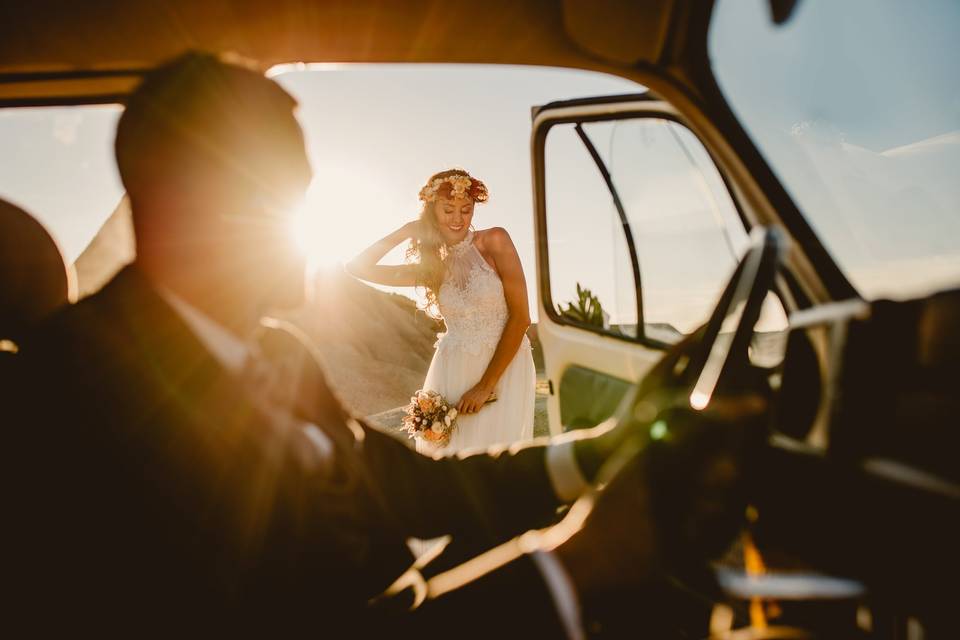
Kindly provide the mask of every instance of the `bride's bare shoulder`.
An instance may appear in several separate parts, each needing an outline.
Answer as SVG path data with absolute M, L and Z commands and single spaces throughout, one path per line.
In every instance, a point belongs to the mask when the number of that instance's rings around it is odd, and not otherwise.
M 477 242 L 482 247 L 491 250 L 495 250 L 500 249 L 506 246 L 512 245 L 512 240 L 506 229 L 502 227 L 494 227 L 476 231 Z

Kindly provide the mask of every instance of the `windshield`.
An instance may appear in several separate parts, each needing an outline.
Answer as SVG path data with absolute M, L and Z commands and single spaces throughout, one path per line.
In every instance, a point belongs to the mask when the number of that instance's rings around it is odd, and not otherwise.
M 770 18 L 769 2 L 761 0 L 717 0 L 710 30 L 709 55 L 719 86 L 737 117 L 852 284 L 867 298 L 916 296 L 960 284 L 960 92 L 956 64 L 960 57 L 960 3 L 950 0 L 917 4 L 903 2 L 802 0 L 786 23 L 777 26 Z

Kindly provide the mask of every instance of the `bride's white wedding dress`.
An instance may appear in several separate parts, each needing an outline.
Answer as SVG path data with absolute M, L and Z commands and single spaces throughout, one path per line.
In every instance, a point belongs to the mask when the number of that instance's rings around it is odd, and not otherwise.
M 497 273 L 485 260 L 474 243 L 475 235 L 471 230 L 464 240 L 449 248 L 445 258 L 446 276 L 438 295 L 438 304 L 447 329 L 439 338 L 423 387 L 440 393 L 450 402 L 456 404 L 464 393 L 480 381 L 496 349 L 509 316 L 502 283 Z M 529 340 L 525 335 L 520 347 L 495 387 L 496 401 L 485 405 L 478 413 L 459 416 L 449 443 L 442 451 L 449 452 L 532 438 L 533 432 L 536 374 Z M 438 450 L 430 443 L 418 439 L 417 451 L 430 454 Z

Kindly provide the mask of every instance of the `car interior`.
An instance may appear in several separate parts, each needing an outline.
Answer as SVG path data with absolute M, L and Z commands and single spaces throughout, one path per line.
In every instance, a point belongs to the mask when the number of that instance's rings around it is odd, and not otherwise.
M 895 297 L 865 295 L 816 219 L 732 103 L 716 76 L 708 48 L 720 1 L 674 0 L 550 0 L 463 2 L 344 0 L 325 2 L 239 0 L 81 3 L 53 0 L 43 3 L 0 6 L 0 110 L 121 104 L 145 71 L 187 48 L 237 52 L 269 68 L 302 63 L 420 63 L 526 65 L 583 69 L 628 78 L 648 88 L 641 93 L 532 104 L 529 140 L 537 271 L 527 276 L 538 297 L 539 333 L 549 388 L 547 406 L 550 434 L 595 426 L 616 415 L 624 400 L 664 360 L 675 364 L 658 382 L 697 409 L 719 394 L 752 391 L 770 400 L 762 437 L 745 455 L 749 509 L 738 520 L 737 542 L 700 571 L 676 575 L 679 592 L 707 605 L 708 616 L 676 625 L 691 637 L 848 637 L 914 639 L 952 636 L 960 561 L 960 434 L 956 422 L 960 406 L 960 291 L 956 284 Z M 656 217 L 656 187 L 678 176 L 704 213 L 702 219 L 682 218 L 681 228 L 701 233 L 686 252 L 659 252 L 657 244 L 678 231 Z M 657 269 L 689 273 L 690 282 L 708 282 L 692 303 L 688 326 L 658 312 L 671 293 L 657 288 Z M 752 2 L 762 24 L 774 31 L 813 10 L 804 0 Z M 8 205 L 0 205 L 0 247 L 23 243 L 49 266 L 49 251 L 6 222 Z M 582 288 L 578 273 L 588 261 L 616 264 L 618 280 Z M 558 168 L 574 162 L 583 168 L 579 185 L 556 180 Z M 595 257 L 569 247 L 576 238 L 604 238 Z M 15 335 L 0 335 L 3 370 L 14 360 Z M 66 302 L 74 288 L 66 271 L 53 287 Z M 29 290 L 39 292 L 55 279 L 38 269 Z M 3 319 L 13 313 L 6 296 L 11 270 L 3 266 Z M 580 191 L 577 209 L 564 209 L 573 190 Z M 749 627 L 754 635 L 731 635 Z

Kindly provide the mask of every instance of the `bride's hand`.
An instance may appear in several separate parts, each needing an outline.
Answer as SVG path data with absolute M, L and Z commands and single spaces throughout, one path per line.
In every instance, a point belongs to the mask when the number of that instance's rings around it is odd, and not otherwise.
M 478 412 L 490 398 L 493 394 L 493 387 L 486 386 L 482 383 L 478 383 L 464 394 L 461 398 L 457 406 L 458 413 L 465 414 L 470 414 Z

